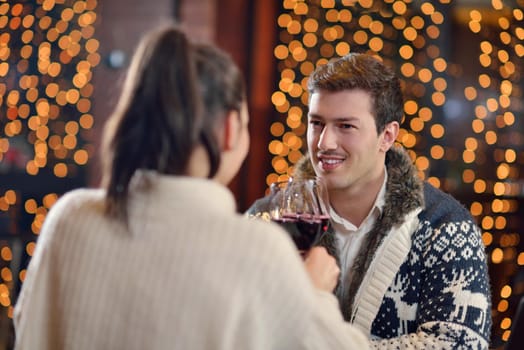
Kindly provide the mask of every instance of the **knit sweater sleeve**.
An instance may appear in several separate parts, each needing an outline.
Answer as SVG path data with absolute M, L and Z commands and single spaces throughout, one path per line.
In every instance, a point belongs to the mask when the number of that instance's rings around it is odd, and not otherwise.
M 413 238 L 413 245 L 407 261 L 402 265 L 392 286 L 388 292 L 397 309 L 402 305 L 416 306 L 415 319 L 411 320 L 402 315 L 402 308 L 397 310 L 399 318 L 392 321 L 407 329 L 414 329 L 409 325 L 415 325 L 416 332 L 410 332 L 388 339 L 374 340 L 371 347 L 378 349 L 446 349 L 457 348 L 488 349 L 491 320 L 490 314 L 491 306 L 489 283 L 484 247 L 478 226 L 465 215 L 463 220 L 444 221 L 439 225 L 435 226 L 428 221 L 422 221 Z M 418 294 L 418 302 L 410 304 L 409 300 Z M 400 286 L 401 292 L 399 297 L 392 297 Z M 413 292 L 418 289 L 418 293 Z
M 246 323 L 242 323 L 243 333 L 249 337 L 248 332 L 254 332 L 251 337 L 258 337 L 271 338 L 271 344 L 267 344 L 266 348 L 297 349 L 368 349 L 368 341 L 362 333 L 349 323 L 344 321 L 336 297 L 331 293 L 315 290 L 304 269 L 303 263 L 290 239 L 281 231 L 277 232 L 269 229 L 274 225 L 261 222 L 251 226 L 251 237 L 253 245 L 257 247 L 257 251 L 260 256 L 271 254 L 272 259 L 270 264 L 261 261 L 253 264 L 257 267 L 257 272 L 252 271 L 253 277 L 257 276 L 252 290 L 245 290 L 250 300 L 245 311 L 247 315 L 252 314 L 259 324 L 257 328 L 249 327 Z M 264 232 L 263 236 L 273 235 L 275 239 L 264 243 L 257 240 L 262 237 L 256 233 L 262 228 Z M 267 337 L 262 334 L 267 331 Z
M 13 319 L 16 332 L 15 349 L 62 349 L 63 345 L 56 335 L 57 328 L 55 323 L 56 319 L 50 316 L 52 311 L 60 308 L 60 296 L 54 283 L 60 274 L 56 267 L 56 243 L 61 241 L 60 236 L 63 232 L 62 226 L 67 216 L 68 209 L 74 206 L 71 195 L 67 194 L 57 202 L 47 216 L 38 239 L 35 250 L 28 267 L 26 277 L 14 310 L 14 315 Z

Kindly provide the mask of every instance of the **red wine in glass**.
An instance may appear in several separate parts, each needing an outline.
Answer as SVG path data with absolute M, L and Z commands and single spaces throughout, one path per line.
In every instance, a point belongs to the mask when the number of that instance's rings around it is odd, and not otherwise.
M 329 215 L 316 215 L 316 216 L 308 214 L 293 214 L 291 215 L 284 215 L 278 218 L 273 218 L 272 221 L 276 222 L 289 233 L 296 246 L 299 251 L 304 252 L 308 251 L 320 238 L 327 230 L 329 225 Z

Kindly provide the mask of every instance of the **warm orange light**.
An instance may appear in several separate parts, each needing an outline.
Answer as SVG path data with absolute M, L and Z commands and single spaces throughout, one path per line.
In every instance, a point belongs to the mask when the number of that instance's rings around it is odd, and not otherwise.
M 445 131 L 444 127 L 440 124 L 434 124 L 431 128 L 431 135 L 435 138 L 441 138 L 444 136 L 445 132 Z
M 492 234 L 488 232 L 484 232 L 482 235 L 482 240 L 484 245 L 487 247 L 491 245 L 493 241 L 493 238 Z
M 479 74 L 478 81 L 482 88 L 487 88 L 489 87 L 491 83 L 491 79 L 489 75 L 485 74 L 481 74 L 480 76 Z
M 382 50 L 384 45 L 384 43 L 381 38 L 377 37 L 376 37 L 369 39 L 369 44 L 368 44 L 370 48 L 371 49 L 376 52 L 378 52 Z
M 488 130 L 485 135 L 485 139 L 487 144 L 492 145 L 496 143 L 498 138 L 496 132 L 492 130 Z
M 444 156 L 445 152 L 443 147 L 439 145 L 435 145 L 431 147 L 430 153 L 432 158 L 435 159 L 442 159 Z
M 472 183 L 475 179 L 475 173 L 473 170 L 469 169 L 465 169 L 462 174 L 462 178 L 465 184 L 466 183 Z M 473 210 L 472 208 L 471 210 Z
M 501 297 L 506 299 L 510 297 L 512 293 L 512 289 L 511 286 L 508 285 L 504 285 L 501 290 L 500 293 L 500 295 Z
M 368 36 L 366 32 L 362 30 L 357 30 L 353 35 L 353 39 L 356 43 L 361 45 L 365 44 L 368 40 Z
M 300 3 L 296 3 L 296 5 L 294 9 L 295 14 L 300 15 L 306 15 L 308 12 L 308 6 L 307 4 L 303 2 L 298 2 Z
M 408 62 L 405 63 L 401 65 L 401 73 L 406 77 L 412 77 L 415 73 L 416 72 L 415 67 L 412 63 Z
M 485 181 L 481 179 L 478 179 L 474 181 L 474 189 L 475 193 L 484 193 L 486 190 L 486 183 Z
M 495 264 L 499 264 L 502 262 L 504 255 L 502 249 L 498 248 L 496 248 L 492 251 L 491 258 L 492 262 Z M 502 292 L 501 290 L 501 294 L 502 296 Z
M 408 45 L 404 45 L 399 48 L 399 53 L 402 58 L 406 60 L 408 60 L 412 58 L 414 52 L 412 47 Z
M 427 157 L 421 156 L 416 159 L 415 164 L 418 170 L 424 171 L 428 169 L 429 167 L 429 161 Z
M 343 23 L 350 23 L 353 18 L 353 16 L 351 12 L 347 9 L 342 9 L 339 13 L 339 21 Z
M 403 15 L 407 10 L 407 6 L 404 2 L 400 1 L 395 1 L 393 4 L 393 11 L 399 15 Z
M 336 46 L 335 50 L 337 54 L 337 55 L 342 56 L 347 55 L 350 51 L 350 46 L 348 43 L 344 42 L 339 42 Z
M 279 156 L 274 158 L 273 157 L 272 164 L 273 168 L 279 173 L 281 174 L 286 172 L 288 168 L 288 164 L 286 160 L 283 158 Z
M 498 166 L 496 171 L 497 173 L 497 177 L 502 180 L 502 179 L 506 179 L 509 175 L 510 171 L 510 167 L 505 163 L 503 163 Z
M 317 44 L 318 40 L 317 35 L 314 33 L 306 33 L 303 38 L 303 42 L 306 47 L 313 47 Z M 284 59 L 285 57 L 281 58 L 279 59 Z
M 417 33 L 416 29 L 412 27 L 408 27 L 403 30 L 403 34 L 406 40 L 407 39 L 409 41 L 414 41 L 417 37 L 418 34 Z
M 295 20 L 291 20 L 288 24 L 287 26 L 287 30 L 290 34 L 294 35 L 300 33 L 302 27 L 299 21 Z
M 481 215 L 483 211 L 483 207 L 481 203 L 477 202 L 473 202 L 470 207 L 470 211 L 472 215 L 477 216 Z
M 429 82 L 432 78 L 433 74 L 432 74 L 431 70 L 427 69 L 428 68 L 424 68 L 420 70 L 418 74 L 420 80 L 425 83 Z
M 87 151 L 83 150 L 78 150 L 74 153 L 74 157 L 73 158 L 77 164 L 82 165 L 83 165 L 87 164 L 89 158 L 88 155 Z
M 303 27 L 306 32 L 310 32 L 312 33 L 317 31 L 319 26 L 319 25 L 317 20 L 313 18 L 309 18 L 304 21 Z

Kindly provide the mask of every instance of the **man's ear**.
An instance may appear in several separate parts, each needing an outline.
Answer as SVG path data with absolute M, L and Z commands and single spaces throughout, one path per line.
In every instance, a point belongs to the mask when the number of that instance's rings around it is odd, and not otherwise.
M 228 151 L 235 148 L 239 136 L 240 120 L 239 115 L 237 111 L 232 110 L 228 112 L 225 118 L 223 136 L 223 147 L 222 147 L 224 151 Z
M 385 125 L 385 126 L 381 143 L 380 148 L 381 151 L 386 152 L 389 150 L 394 143 L 397 138 L 399 131 L 399 123 L 395 121 L 394 121 Z

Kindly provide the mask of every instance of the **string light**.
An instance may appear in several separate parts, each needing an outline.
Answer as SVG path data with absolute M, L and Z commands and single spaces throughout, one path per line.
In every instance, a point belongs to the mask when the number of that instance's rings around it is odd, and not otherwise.
M 91 81 L 93 69 L 100 63 L 99 42 L 94 36 L 98 5 L 96 0 L 71 1 L 40 0 L 35 2 L 0 2 L 0 117 L 3 128 L 0 132 L 0 172 L 10 174 L 20 173 L 31 176 L 36 176 L 51 169 L 51 175 L 58 179 L 76 176 L 89 161 L 93 149 L 83 136 L 94 126 L 94 118 L 90 113 L 93 88 Z M 28 229 L 34 236 L 33 240 L 25 244 L 24 251 L 30 258 L 34 251 L 36 238 L 39 233 L 47 213 L 58 197 L 57 193 L 44 193 L 41 198 L 28 198 L 22 189 L 2 188 L 0 192 L 0 216 L 6 216 L 13 222 L 18 222 L 20 216 L 31 218 Z M 25 270 L 19 271 L 18 275 L 14 275 L 10 264 L 13 252 L 8 241 L 0 241 L 0 303 L 8 317 L 12 317 L 12 286 L 24 280 Z M 18 233 L 15 225 L 11 225 L 12 234 Z

